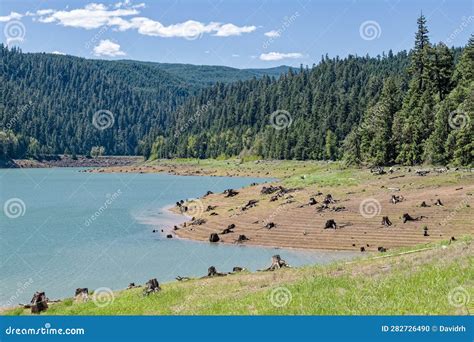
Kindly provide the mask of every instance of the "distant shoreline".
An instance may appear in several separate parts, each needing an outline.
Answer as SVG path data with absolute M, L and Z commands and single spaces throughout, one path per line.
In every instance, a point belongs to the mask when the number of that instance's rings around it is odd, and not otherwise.
M 74 158 L 68 155 L 58 155 L 56 156 L 52 156 L 38 160 L 34 159 L 15 159 L 4 162 L 0 164 L 0 168 L 6 169 L 11 168 L 13 169 L 18 168 L 40 168 L 63 167 L 103 167 L 126 166 L 136 165 L 143 162 L 144 158 L 140 156 L 101 156 L 95 157 L 77 156 Z

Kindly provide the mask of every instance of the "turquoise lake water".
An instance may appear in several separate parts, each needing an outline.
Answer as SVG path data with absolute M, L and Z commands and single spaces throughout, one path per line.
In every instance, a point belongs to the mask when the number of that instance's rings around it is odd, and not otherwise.
M 301 251 L 258 247 L 222 245 L 167 238 L 162 234 L 151 233 L 153 229 L 165 229 L 185 220 L 183 216 L 170 213 L 165 208 L 181 199 L 201 197 L 206 191 L 220 192 L 228 188 L 237 188 L 266 180 L 251 178 L 184 176 L 177 176 L 161 174 L 117 174 L 85 173 L 73 168 L 53 168 L 49 169 L 2 169 L 0 175 L 0 307 L 28 302 L 36 290 L 45 291 L 49 299 L 54 299 L 73 296 L 75 288 L 84 287 L 91 289 L 102 287 L 117 289 L 125 288 L 130 282 L 141 284 L 155 277 L 161 282 L 171 281 L 177 276 L 200 276 L 206 274 L 209 266 L 214 265 L 220 271 L 231 271 L 233 266 L 240 266 L 255 270 L 269 265 L 271 256 L 278 253 L 291 264 L 296 266 L 313 263 L 325 263 L 354 255 L 345 252 Z

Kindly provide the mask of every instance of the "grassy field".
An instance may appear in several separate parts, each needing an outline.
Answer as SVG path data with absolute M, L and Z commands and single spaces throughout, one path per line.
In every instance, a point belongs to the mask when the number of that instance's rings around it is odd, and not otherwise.
M 199 315 L 240 314 L 263 315 L 271 314 L 284 315 L 342 315 L 427 314 L 431 315 L 452 314 L 472 314 L 474 294 L 474 268 L 473 245 L 469 237 L 451 244 L 443 243 L 402 249 L 375 256 L 371 255 L 353 261 L 325 266 L 312 266 L 295 269 L 283 269 L 272 272 L 242 273 L 213 278 L 200 279 L 162 284 L 160 292 L 143 297 L 143 288 L 118 291 L 103 298 L 99 307 L 93 300 L 83 303 L 71 298 L 50 306 L 48 315 Z M 8 315 L 30 314 L 28 310 L 17 308 L 4 313 Z

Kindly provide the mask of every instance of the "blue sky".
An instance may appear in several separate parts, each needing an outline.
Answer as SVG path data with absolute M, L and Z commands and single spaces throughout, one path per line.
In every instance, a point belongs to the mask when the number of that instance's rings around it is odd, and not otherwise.
M 444 41 L 449 46 L 464 46 L 473 30 L 474 18 L 474 0 L 424 0 L 387 0 L 369 1 L 353 0 L 313 1 L 305 0 L 283 1 L 220 1 L 216 0 L 192 1 L 130 1 L 126 0 L 106 1 L 75 1 L 65 0 L 35 1 L 1 0 L 0 5 L 0 21 L 3 42 L 20 47 L 24 52 L 57 52 L 89 58 L 114 59 L 130 59 L 161 62 L 225 65 L 241 68 L 260 67 L 270 67 L 280 65 L 311 65 L 318 62 L 323 54 L 345 56 L 353 54 L 374 56 L 390 49 L 397 51 L 412 48 L 416 26 L 416 19 L 422 9 L 427 18 L 432 42 Z

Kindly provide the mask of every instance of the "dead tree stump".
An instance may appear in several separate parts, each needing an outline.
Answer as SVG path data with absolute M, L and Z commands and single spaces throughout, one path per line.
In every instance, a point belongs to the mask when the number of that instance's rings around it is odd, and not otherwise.
M 209 241 L 213 243 L 220 241 L 220 239 L 217 233 L 211 233 L 209 237 Z
M 49 308 L 47 302 L 48 300 L 45 294 L 45 292 L 36 292 L 33 297 L 31 301 L 31 313 L 34 314 L 38 314 L 43 311 L 45 311 Z
M 212 266 L 208 268 L 208 272 L 207 277 L 224 276 L 227 274 L 218 272 L 214 266 Z
M 145 285 L 146 287 L 144 291 L 144 295 L 148 295 L 152 293 L 160 291 L 161 289 L 158 282 L 156 278 L 152 278 L 154 279 L 150 279 Z
M 272 271 L 285 267 L 290 267 L 290 265 L 286 263 L 286 261 L 282 259 L 281 259 L 280 255 L 276 255 L 272 256 L 272 262 L 270 266 L 266 269 L 263 270 L 266 271 Z
M 383 216 L 382 223 L 382 225 L 388 227 L 392 225 L 392 223 L 389 219 L 388 216 Z
M 88 301 L 89 297 L 88 298 L 89 293 L 88 288 L 77 288 L 75 291 L 75 297 L 76 301 L 80 301 L 84 302 Z
M 337 225 L 335 221 L 336 220 L 331 219 L 326 221 L 324 229 L 337 229 Z

